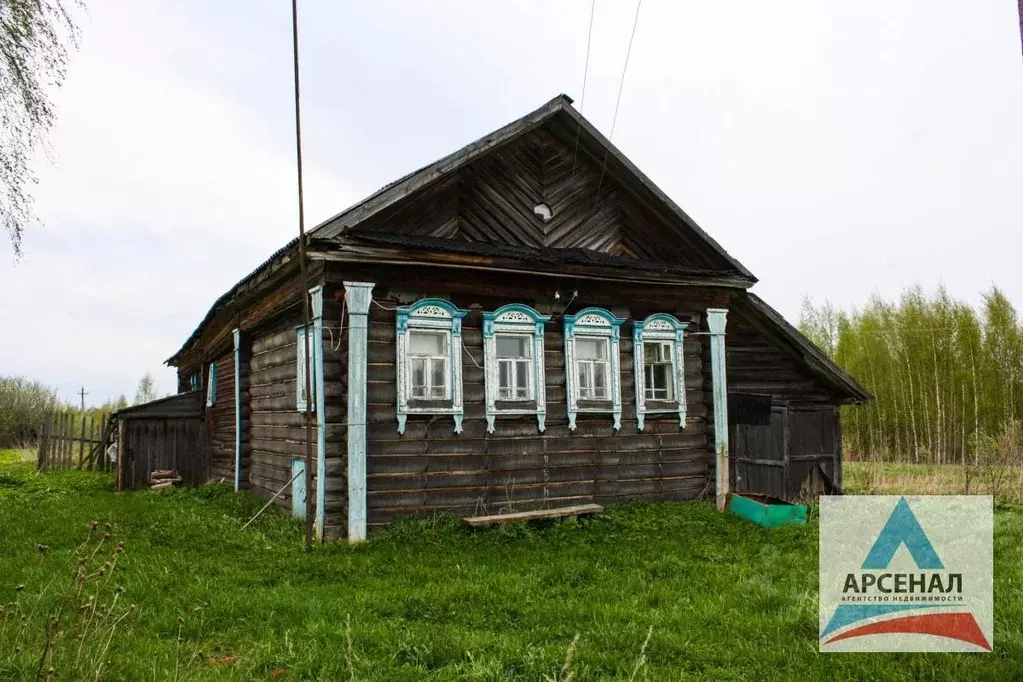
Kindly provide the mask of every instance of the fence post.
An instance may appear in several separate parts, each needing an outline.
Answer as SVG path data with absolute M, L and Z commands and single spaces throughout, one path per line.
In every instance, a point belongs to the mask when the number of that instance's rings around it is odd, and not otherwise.
M 59 469 L 62 464 L 63 452 L 63 438 L 66 422 L 66 413 L 62 411 L 59 414 L 59 420 L 57 432 L 57 437 L 54 444 L 54 450 L 50 465 L 51 471 L 55 468 Z
M 76 469 L 81 470 L 84 457 L 85 444 L 86 424 L 87 415 L 83 412 L 81 422 L 79 444 L 79 455 Z
M 62 413 L 58 411 L 54 415 L 53 431 L 48 443 L 47 460 L 47 471 L 53 470 L 59 449 L 59 440 L 62 424 Z
M 73 412 L 69 412 L 68 419 L 68 437 L 66 447 L 65 469 L 70 469 L 73 461 L 73 460 L 75 425 L 75 416 Z
M 44 470 L 49 471 L 51 467 L 56 430 L 58 425 L 57 420 L 57 413 L 55 411 L 49 415 L 47 436 L 44 453 Z
M 105 442 L 104 442 L 98 453 L 97 458 L 97 470 L 102 471 L 106 471 L 106 466 L 107 460 Z M 103 432 L 105 434 L 109 425 L 109 416 L 104 412 L 103 419 Z
M 46 462 L 46 452 L 47 442 L 51 426 L 52 417 L 52 413 L 48 413 L 41 427 L 39 437 L 37 459 L 37 472 L 42 470 Z
M 74 427 L 74 418 L 72 413 L 68 412 L 65 415 L 64 438 L 62 452 L 61 468 L 66 470 L 70 457 L 70 450 L 73 444 L 72 442 Z
M 60 442 L 60 437 L 63 427 L 63 413 L 58 411 L 55 433 L 55 438 L 52 440 L 48 457 L 48 471 L 52 471 L 55 466 L 59 465 Z
M 69 441 L 69 437 L 73 431 L 73 417 L 69 412 L 65 412 L 60 466 L 62 470 L 67 467 L 68 453 L 70 443 Z

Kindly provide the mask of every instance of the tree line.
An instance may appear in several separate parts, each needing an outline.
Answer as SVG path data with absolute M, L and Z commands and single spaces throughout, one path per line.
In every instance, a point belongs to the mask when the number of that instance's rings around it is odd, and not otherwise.
M 98 420 L 101 414 L 113 412 L 129 406 L 151 401 L 157 398 L 154 377 L 148 372 L 140 379 L 134 402 L 130 403 L 125 395 L 121 394 L 118 398 L 88 407 L 84 411 L 61 398 L 56 389 L 23 377 L 9 376 L 0 376 L 0 448 L 20 447 L 32 444 L 38 436 L 38 432 L 47 416 L 56 412 L 72 412 L 79 416 L 88 415 Z
M 842 417 L 844 444 L 849 457 L 933 463 L 981 464 L 987 458 L 1018 449 L 1019 422 L 1023 419 L 1023 336 L 1016 310 L 1003 292 L 994 287 L 984 295 L 980 310 L 951 297 L 942 286 L 929 296 L 919 286 L 906 290 L 898 301 L 888 301 L 874 295 L 863 308 L 848 312 L 837 310 L 828 302 L 818 306 L 806 298 L 800 314 L 800 330 L 876 396 L 872 404 L 844 407 Z

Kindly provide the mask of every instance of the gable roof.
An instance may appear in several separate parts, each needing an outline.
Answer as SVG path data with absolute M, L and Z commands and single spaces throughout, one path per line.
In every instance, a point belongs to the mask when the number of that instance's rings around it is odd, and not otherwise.
M 779 313 L 755 294 L 747 291 L 738 293 L 733 296 L 730 304 L 733 309 L 737 308 L 758 320 L 770 334 L 786 342 L 791 354 L 812 373 L 846 398 L 845 402 L 854 403 L 871 402 L 875 396 L 868 391 L 855 379 L 837 364 Z
M 747 287 L 756 282 L 756 277 L 743 265 L 726 251 L 573 107 L 571 98 L 562 94 L 522 117 L 444 157 L 386 185 L 372 194 L 309 230 L 307 236 L 311 243 L 340 245 L 356 237 L 360 225 L 389 208 L 442 181 L 487 154 L 549 123 L 557 121 L 562 128 L 569 127 L 573 132 L 577 152 L 581 142 L 601 154 L 609 175 L 615 170 L 629 178 L 640 192 L 691 233 L 705 250 L 715 255 L 723 268 L 702 268 L 667 262 L 654 262 L 648 259 L 606 255 L 586 248 L 531 250 L 527 248 L 447 239 L 434 239 L 428 244 L 403 236 L 406 246 L 457 253 L 461 252 L 516 257 L 511 252 L 542 262 L 573 263 L 580 266 L 651 270 L 682 275 L 713 277 L 732 277 L 732 286 Z M 215 315 L 241 296 L 269 273 L 292 259 L 298 243 L 297 238 L 291 240 L 217 299 L 179 350 L 165 362 L 171 365 L 197 341 L 204 327 L 211 322 Z M 387 234 L 363 232 L 356 239 L 387 242 Z
M 383 211 L 443 180 L 492 151 L 517 139 L 557 118 L 574 129 L 576 152 L 582 139 L 584 144 L 594 146 L 603 156 L 601 175 L 602 181 L 609 161 L 634 183 L 638 191 L 648 196 L 651 201 L 695 236 L 702 246 L 717 256 L 733 273 L 754 283 L 757 279 L 748 269 L 726 251 L 573 107 L 571 97 L 559 95 L 536 110 L 442 158 L 382 188 L 373 194 L 322 223 L 310 231 L 311 238 L 324 239 L 338 238 L 345 233 L 359 230 L 359 226 Z

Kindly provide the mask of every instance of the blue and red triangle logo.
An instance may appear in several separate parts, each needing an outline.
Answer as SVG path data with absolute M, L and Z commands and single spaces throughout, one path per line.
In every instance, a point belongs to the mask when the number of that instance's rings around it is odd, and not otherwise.
M 861 636 L 885 634 L 919 634 L 940 636 L 969 643 L 990 651 L 991 646 L 971 612 L 950 612 L 930 613 L 925 610 L 949 606 L 945 604 L 843 604 L 838 606 L 820 637 L 824 645 Z M 900 547 L 904 545 L 920 570 L 944 570 L 944 565 L 904 496 L 898 502 L 860 567 L 864 570 L 882 570 L 887 568 Z M 872 621 L 855 627 L 855 624 L 868 620 Z M 910 615 L 901 615 L 908 611 L 917 611 Z M 892 616 L 875 620 L 882 616 Z

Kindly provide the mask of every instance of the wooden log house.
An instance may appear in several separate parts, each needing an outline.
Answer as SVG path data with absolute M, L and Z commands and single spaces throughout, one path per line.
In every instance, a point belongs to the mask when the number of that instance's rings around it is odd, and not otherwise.
M 310 289 L 303 292 L 295 239 L 219 298 L 168 364 L 178 367 L 180 391 L 205 390 L 208 431 L 208 480 L 226 480 L 268 498 L 285 488 L 275 503 L 296 516 L 314 513 L 317 536 L 363 540 L 368 529 L 399 516 L 450 512 L 465 516 L 628 500 L 678 500 L 715 496 L 721 505 L 728 490 L 764 492 L 787 499 L 841 487 L 842 457 L 838 405 L 868 401 L 870 395 L 749 289 L 757 280 L 577 112 L 567 96 L 559 96 L 528 115 L 381 190 L 309 231 Z M 313 490 L 306 492 L 303 475 L 305 446 L 304 408 L 310 399 L 315 413 Z M 312 396 L 305 395 L 303 383 L 305 333 L 311 333 Z M 312 329 L 303 328 L 302 295 L 311 296 Z

